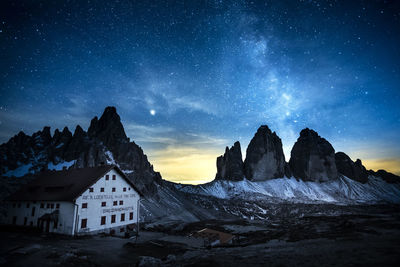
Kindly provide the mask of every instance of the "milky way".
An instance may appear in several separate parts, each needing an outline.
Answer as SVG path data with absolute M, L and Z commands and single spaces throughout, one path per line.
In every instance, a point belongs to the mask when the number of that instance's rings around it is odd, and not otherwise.
M 312 128 L 332 143 L 337 151 L 346 151 L 353 159 L 362 158 L 368 168 L 384 168 L 400 174 L 400 4 L 393 1 L 164 1 L 98 1 L 2 1 L 0 9 L 0 141 L 4 142 L 21 129 L 30 134 L 48 124 L 53 129 L 67 125 L 73 130 L 77 123 L 87 128 L 92 116 L 99 116 L 106 106 L 116 106 L 129 137 L 143 147 L 155 167 L 166 179 L 195 182 L 211 180 L 215 173 L 215 157 L 223 153 L 225 146 L 239 140 L 244 151 L 250 139 L 261 124 L 266 124 L 282 138 L 286 159 L 290 158 L 290 150 L 300 130 L 306 127 Z

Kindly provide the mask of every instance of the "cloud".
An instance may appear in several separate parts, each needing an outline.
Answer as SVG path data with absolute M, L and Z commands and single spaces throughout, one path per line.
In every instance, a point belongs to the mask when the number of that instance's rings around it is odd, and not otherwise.
M 196 112 L 204 113 L 209 115 L 220 116 L 222 111 L 216 101 L 209 97 L 209 91 L 206 95 L 202 94 L 202 85 L 197 82 L 192 76 L 187 74 L 167 73 L 161 74 L 156 72 L 149 67 L 145 67 L 142 71 L 143 73 L 138 80 L 132 81 L 129 77 L 125 77 L 120 80 L 121 87 L 127 88 L 127 90 L 115 96 L 116 104 L 126 110 L 130 110 L 135 106 L 140 106 L 148 111 L 155 110 L 160 116 L 160 112 L 171 115 L 184 110 L 191 113 Z
M 125 131 L 128 137 L 139 143 L 159 143 L 168 145 L 177 142 L 174 138 L 167 136 L 176 131 L 173 127 L 165 126 L 157 125 L 159 126 L 153 126 L 143 125 L 135 123 L 129 122 L 123 122 Z
M 172 82 L 161 81 L 158 79 L 156 80 L 150 80 L 150 84 L 145 91 L 145 103 L 148 109 L 157 109 L 165 110 L 169 113 L 175 113 L 182 109 L 184 109 L 190 112 L 201 112 L 212 115 L 217 115 L 219 114 L 217 106 L 212 99 L 208 98 L 205 100 L 202 96 L 198 96 L 194 93 L 197 89 L 190 90 L 186 87 L 193 87 L 192 82 L 179 79 L 175 80 Z M 193 92 L 189 95 L 182 92 Z M 185 90 L 181 89 L 185 87 Z

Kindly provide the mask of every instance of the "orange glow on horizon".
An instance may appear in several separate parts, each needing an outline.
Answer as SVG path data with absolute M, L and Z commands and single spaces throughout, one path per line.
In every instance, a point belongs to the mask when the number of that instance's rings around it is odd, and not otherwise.
M 170 146 L 162 150 L 152 151 L 149 155 L 149 159 L 153 164 L 155 170 L 160 172 L 163 179 L 177 183 L 186 184 L 202 184 L 214 180 L 216 172 L 216 158 L 222 154 L 218 149 L 204 149 L 187 146 L 176 147 Z M 371 169 L 375 171 L 382 169 L 400 176 L 400 158 L 369 159 L 362 160 L 362 161 L 367 170 Z

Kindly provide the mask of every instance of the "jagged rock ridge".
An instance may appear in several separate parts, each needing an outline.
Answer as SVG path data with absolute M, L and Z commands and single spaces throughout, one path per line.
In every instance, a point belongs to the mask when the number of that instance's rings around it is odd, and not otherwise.
M 240 149 L 240 143 L 236 142 L 230 149 L 226 147 L 225 154 L 217 158 L 217 169 L 216 180 L 223 180 L 238 181 L 244 178 L 253 181 L 263 181 L 271 179 L 294 176 L 305 181 L 315 181 L 322 182 L 337 179 L 340 174 L 358 182 L 367 183 L 369 175 L 380 177 L 388 183 L 393 183 L 400 182 L 400 177 L 382 170 L 375 172 L 371 170 L 367 171 L 359 158 L 354 163 L 347 154 L 341 152 L 335 153 L 334 149 L 328 141 L 318 135 L 318 133 L 307 128 L 302 130 L 298 139 L 291 152 L 291 158 L 288 164 L 285 160 L 283 152 L 281 139 L 265 125 L 259 128 L 249 144 L 244 163 L 242 161 L 242 157 Z
M 241 149 L 240 144 L 237 140 L 230 149 L 226 146 L 225 154 L 217 158 L 217 173 L 215 179 L 220 180 L 229 180 L 236 181 L 243 180 L 244 176 L 243 167 L 243 163 Z
M 47 167 L 49 163 L 56 164 L 74 161 L 73 167 L 79 167 L 96 166 L 105 163 L 113 163 L 119 165 L 129 178 L 138 185 L 139 188 L 150 195 L 154 194 L 157 190 L 154 182 L 160 182 L 161 178 L 160 174 L 154 171 L 142 149 L 136 144 L 127 138 L 119 116 L 116 111 L 115 107 L 107 107 L 101 117 L 92 119 L 90 126 L 87 133 L 78 125 L 73 135 L 66 126 L 61 133 L 57 128 L 51 137 L 50 127 L 46 127 L 30 136 L 22 132 L 12 138 L 6 143 L 0 145 L 0 173 L 2 175 L 23 165 L 29 165 L 31 172 L 37 172 Z

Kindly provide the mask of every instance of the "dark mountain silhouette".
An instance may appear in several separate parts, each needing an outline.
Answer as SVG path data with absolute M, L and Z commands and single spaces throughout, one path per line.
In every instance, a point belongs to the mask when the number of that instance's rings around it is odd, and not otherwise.
M 244 167 L 243 163 L 241 149 L 240 144 L 237 140 L 230 149 L 226 146 L 225 154 L 217 158 L 217 173 L 215 179 L 220 180 L 229 180 L 236 181 L 243 180 L 244 176 Z
M 330 143 L 313 130 L 306 128 L 301 131 L 300 135 L 292 149 L 289 163 L 285 162 L 281 139 L 264 124 L 257 131 L 247 147 L 245 163 L 242 162 L 242 155 L 240 149 L 240 143 L 236 142 L 234 146 L 230 148 L 227 147 L 224 155 L 217 158 L 217 169 L 216 180 L 224 180 L 237 181 L 245 178 L 251 181 L 264 181 L 278 178 L 295 176 L 293 177 L 306 181 L 324 182 L 337 179 L 340 174 L 358 182 L 367 183 L 369 174 L 378 177 L 389 183 L 400 183 L 400 177 L 388 172 L 380 170 L 376 172 L 371 170 L 367 171 L 359 158 L 354 163 L 347 154 L 340 152 L 336 152 Z
M 299 137 L 292 150 L 290 162 L 285 162 L 281 139 L 265 125 L 259 128 L 248 146 L 246 159 L 243 163 L 240 143 L 236 142 L 231 148 L 226 147 L 225 154 L 217 158 L 217 173 L 214 181 L 198 186 L 177 184 L 163 180 L 159 173 L 155 171 L 141 148 L 127 137 L 119 115 L 114 107 L 107 107 L 101 117 L 92 119 L 87 133 L 78 124 L 73 133 L 66 127 L 61 131 L 56 129 L 52 137 L 49 126 L 29 136 L 22 131 L 0 146 L 1 196 L 5 197 L 49 166 L 62 165 L 77 168 L 100 165 L 104 163 L 118 165 L 145 196 L 141 203 L 142 207 L 141 216 L 143 220 L 174 220 L 193 221 L 208 219 L 241 217 L 248 218 L 253 209 L 261 219 L 266 215 L 262 212 L 271 203 L 294 201 L 303 203 L 326 202 L 355 203 L 368 201 L 368 203 L 383 201 L 400 203 L 399 177 L 383 170 L 376 171 L 366 171 L 360 160 L 354 162 L 345 154 L 341 152 L 336 153 L 330 143 L 318 135 L 315 131 L 308 129 L 302 130 Z M 5 177 L 21 169 L 26 172 L 25 176 L 17 179 Z M 293 176 L 299 180 L 287 179 Z M 312 182 L 307 184 L 300 180 Z
M 285 157 L 284 156 L 281 139 L 265 125 L 259 127 L 256 133 L 248 145 L 246 152 L 246 158 L 244 162 L 245 176 L 246 174 L 247 179 L 254 181 L 259 181 L 282 177 L 286 174 L 289 175 L 289 173 L 285 173 L 286 167 Z
M 73 168 L 96 166 L 106 163 L 116 163 L 137 186 L 148 195 L 152 195 L 156 193 L 156 188 L 155 183 L 161 183 L 161 177 L 159 173 L 154 171 L 142 149 L 134 142 L 129 140 L 126 135 L 119 116 L 116 111 L 115 107 L 107 107 L 99 120 L 96 116 L 92 120 L 87 133 L 78 124 L 73 135 L 66 126 L 61 133 L 57 128 L 52 137 L 50 133 L 50 127 L 44 127 L 42 131 L 38 131 L 31 136 L 28 136 L 22 132 L 11 138 L 7 143 L 0 145 L 0 152 L 2 156 L 0 159 L 0 173 L 4 174 L 23 165 L 32 164 L 30 172 L 37 172 L 47 167 L 49 163 L 56 164 L 74 161 Z

